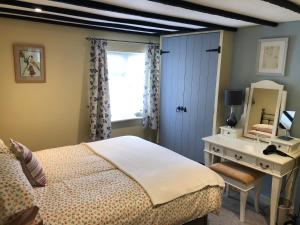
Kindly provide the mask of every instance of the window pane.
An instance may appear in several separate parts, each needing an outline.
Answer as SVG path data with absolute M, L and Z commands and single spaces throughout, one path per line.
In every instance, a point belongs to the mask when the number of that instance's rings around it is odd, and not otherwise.
M 108 52 L 107 58 L 108 58 L 109 85 L 110 91 L 110 97 L 111 107 L 112 121 L 128 119 L 139 117 L 142 115 L 143 103 L 144 80 L 145 78 L 144 74 L 145 54 L 143 53 L 114 52 Z

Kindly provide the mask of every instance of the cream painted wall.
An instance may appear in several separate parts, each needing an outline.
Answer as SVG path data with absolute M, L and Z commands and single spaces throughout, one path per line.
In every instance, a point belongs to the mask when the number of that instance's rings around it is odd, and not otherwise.
M 85 38 L 89 36 L 122 40 L 148 41 L 159 42 L 159 38 L 137 35 L 133 35 L 68 27 L 16 20 L 4 19 L 0 19 L 0 134 L 0 138 L 8 143 L 9 138 L 15 138 L 29 147 L 35 150 L 79 143 L 88 140 L 89 119 L 88 118 L 88 92 L 87 90 L 89 58 L 89 47 L 88 42 Z M 46 71 L 47 82 L 40 84 L 35 83 L 19 84 L 15 83 L 14 77 L 13 53 L 12 48 L 13 43 L 26 43 L 41 44 L 45 46 Z M 127 121 L 113 125 L 113 136 L 129 134 L 153 138 L 155 134 L 152 132 L 144 131 L 140 124 L 140 121 Z M 144 51 L 144 46 L 136 44 L 123 44 L 114 42 L 109 44 L 109 50 L 140 51 Z

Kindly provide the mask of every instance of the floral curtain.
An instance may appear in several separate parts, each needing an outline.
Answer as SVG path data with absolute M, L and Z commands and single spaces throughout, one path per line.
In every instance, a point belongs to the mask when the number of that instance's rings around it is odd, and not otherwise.
M 146 52 L 145 69 L 145 83 L 143 101 L 143 124 L 144 128 L 149 127 L 152 129 L 158 129 L 159 105 L 159 82 L 160 50 L 158 44 L 148 44 Z
M 110 110 L 109 87 L 108 79 L 107 58 L 107 54 L 106 49 L 107 45 L 107 41 L 101 40 L 92 39 L 90 43 L 90 65 L 89 88 L 89 98 L 90 120 L 90 137 L 92 141 L 106 139 L 111 137 L 111 115 Z

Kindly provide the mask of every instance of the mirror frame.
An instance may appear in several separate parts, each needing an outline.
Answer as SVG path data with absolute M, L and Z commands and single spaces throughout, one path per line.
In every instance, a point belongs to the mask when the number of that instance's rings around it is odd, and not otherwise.
M 283 104 L 285 107 L 285 99 L 283 102 L 283 98 L 286 98 L 286 95 L 283 89 L 284 85 L 279 84 L 273 81 L 267 80 L 263 80 L 255 83 L 251 83 L 250 93 L 249 96 L 247 104 L 247 108 L 245 121 L 244 132 L 244 136 L 250 138 L 255 139 L 256 137 L 257 136 L 248 133 L 248 126 L 250 113 L 252 102 L 253 94 L 253 90 L 256 88 L 267 89 L 274 90 L 278 90 L 278 94 L 276 108 L 273 124 L 272 135 L 272 137 L 276 136 L 277 129 L 279 116 L 283 109 Z M 271 138 L 261 138 L 263 137 L 259 138 L 264 141 L 267 141 Z

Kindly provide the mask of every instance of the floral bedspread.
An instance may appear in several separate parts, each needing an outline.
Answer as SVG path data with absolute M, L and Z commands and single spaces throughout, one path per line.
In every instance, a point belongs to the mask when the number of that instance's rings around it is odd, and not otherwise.
M 144 189 L 135 181 L 119 170 L 113 165 L 104 159 L 93 153 L 88 147 L 83 144 L 73 146 L 69 146 L 45 150 L 34 153 L 42 163 L 46 175 L 47 181 L 46 187 L 34 188 L 35 199 L 40 209 L 40 213 L 45 225 L 75 224 L 78 225 L 119 225 L 123 224 L 130 225 L 154 225 L 183 224 L 187 222 L 200 217 L 210 212 L 214 212 L 218 211 L 221 205 L 223 189 L 219 187 L 207 187 L 202 190 L 176 199 L 170 202 L 154 207 Z

